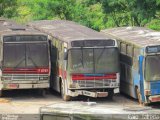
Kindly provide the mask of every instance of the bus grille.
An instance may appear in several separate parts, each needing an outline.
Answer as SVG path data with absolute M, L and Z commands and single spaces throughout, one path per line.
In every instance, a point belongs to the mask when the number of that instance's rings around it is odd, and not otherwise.
M 119 86 L 117 82 L 115 81 L 117 80 L 113 80 L 109 79 L 111 80 L 78 80 L 72 82 L 79 84 L 78 85 L 81 87 L 79 88 L 94 88 L 109 87 L 118 87 Z
M 2 79 L 2 80 L 7 81 L 34 81 L 32 80 L 37 81 L 42 79 L 43 80 L 48 80 L 49 76 L 45 74 L 22 74 L 24 75 L 20 74 L 3 74 Z

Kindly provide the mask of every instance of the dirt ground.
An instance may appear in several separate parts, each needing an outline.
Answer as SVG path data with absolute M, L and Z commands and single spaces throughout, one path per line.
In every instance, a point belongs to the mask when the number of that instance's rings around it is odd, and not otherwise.
M 0 114 L 38 114 L 39 112 L 39 108 L 44 106 L 47 105 L 53 104 L 62 103 L 64 102 L 59 94 L 55 92 L 52 92 L 52 93 L 48 91 L 46 95 L 44 96 L 39 95 L 37 90 L 13 90 L 11 91 L 5 91 L 4 93 L 4 97 L 0 98 Z M 136 100 L 124 95 L 119 94 L 115 94 L 115 95 L 112 101 L 106 98 L 97 98 L 81 97 L 75 98 L 73 101 L 79 102 L 84 101 L 88 101 L 95 102 L 100 105 L 106 106 L 106 108 L 109 104 L 110 108 L 118 106 L 126 108 L 127 107 L 133 107 L 137 108 L 140 107 L 140 106 Z M 160 105 L 159 103 L 155 103 L 148 106 L 153 110 L 160 112 Z

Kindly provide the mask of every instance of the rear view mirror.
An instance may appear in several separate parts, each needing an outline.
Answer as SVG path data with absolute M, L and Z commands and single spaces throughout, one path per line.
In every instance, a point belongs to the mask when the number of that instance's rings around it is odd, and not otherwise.
M 66 47 L 64 50 L 64 60 L 67 60 L 68 58 L 68 53 Z

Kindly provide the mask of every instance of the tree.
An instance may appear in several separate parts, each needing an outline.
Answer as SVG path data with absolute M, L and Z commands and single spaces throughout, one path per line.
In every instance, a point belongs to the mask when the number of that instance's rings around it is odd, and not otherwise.
M 10 18 L 16 16 L 16 12 L 17 14 L 16 9 L 17 4 L 16 0 L 0 0 L 0 16 L 2 16 L 2 15 L 8 18 Z
M 96 30 L 100 30 L 100 29 L 112 27 L 127 26 L 147 26 L 154 29 L 159 29 L 158 25 L 155 24 L 159 24 L 160 14 L 160 0 L 0 0 L 0 16 L 4 16 L 5 17 L 14 19 L 18 21 L 18 22 L 25 23 L 32 20 L 56 19 L 62 19 L 74 21 L 87 26 Z

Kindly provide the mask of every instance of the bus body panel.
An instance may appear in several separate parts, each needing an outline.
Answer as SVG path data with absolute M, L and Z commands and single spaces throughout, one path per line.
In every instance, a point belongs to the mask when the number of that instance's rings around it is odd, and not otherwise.
M 151 95 L 156 95 L 160 94 L 160 81 L 155 81 L 157 82 L 150 82 L 150 83 L 151 89 L 150 87 L 151 91 Z
M 133 68 L 132 72 L 133 76 L 133 82 L 134 86 L 133 84 L 134 89 L 133 87 L 134 91 L 134 96 L 131 96 L 136 99 L 137 99 L 137 95 L 135 91 L 135 87 L 138 86 L 139 89 L 140 87 L 140 83 L 139 85 L 140 81 L 140 77 L 139 70 L 137 70 Z
M 159 60 L 160 52 L 159 32 L 154 31 L 143 27 L 121 27 L 117 28 L 105 30 L 102 30 L 102 33 L 104 33 L 107 35 L 109 35 L 115 39 L 117 39 L 118 44 L 121 55 L 122 53 L 124 54 L 126 59 L 124 62 L 122 58 L 120 58 L 123 63 L 123 65 L 121 65 L 121 88 L 120 86 L 121 91 L 133 97 L 134 98 L 138 98 L 137 96 L 136 89 L 138 88 L 139 92 L 140 90 L 141 97 L 140 99 L 142 103 L 159 102 L 160 102 L 160 70 L 159 68 L 160 64 Z M 128 56 L 132 56 L 133 63 L 131 66 L 132 82 L 128 79 L 126 75 L 127 73 L 128 60 Z
M 144 68 L 143 64 L 144 65 L 143 63 L 145 62 L 143 62 L 144 58 L 145 57 L 141 55 L 140 57 L 139 55 L 139 66 L 140 80 L 140 86 L 139 84 L 140 88 L 141 96 L 142 98 L 142 102 L 145 102 L 144 89 L 144 81 L 145 83 L 143 75 L 144 71 L 143 73 Z

